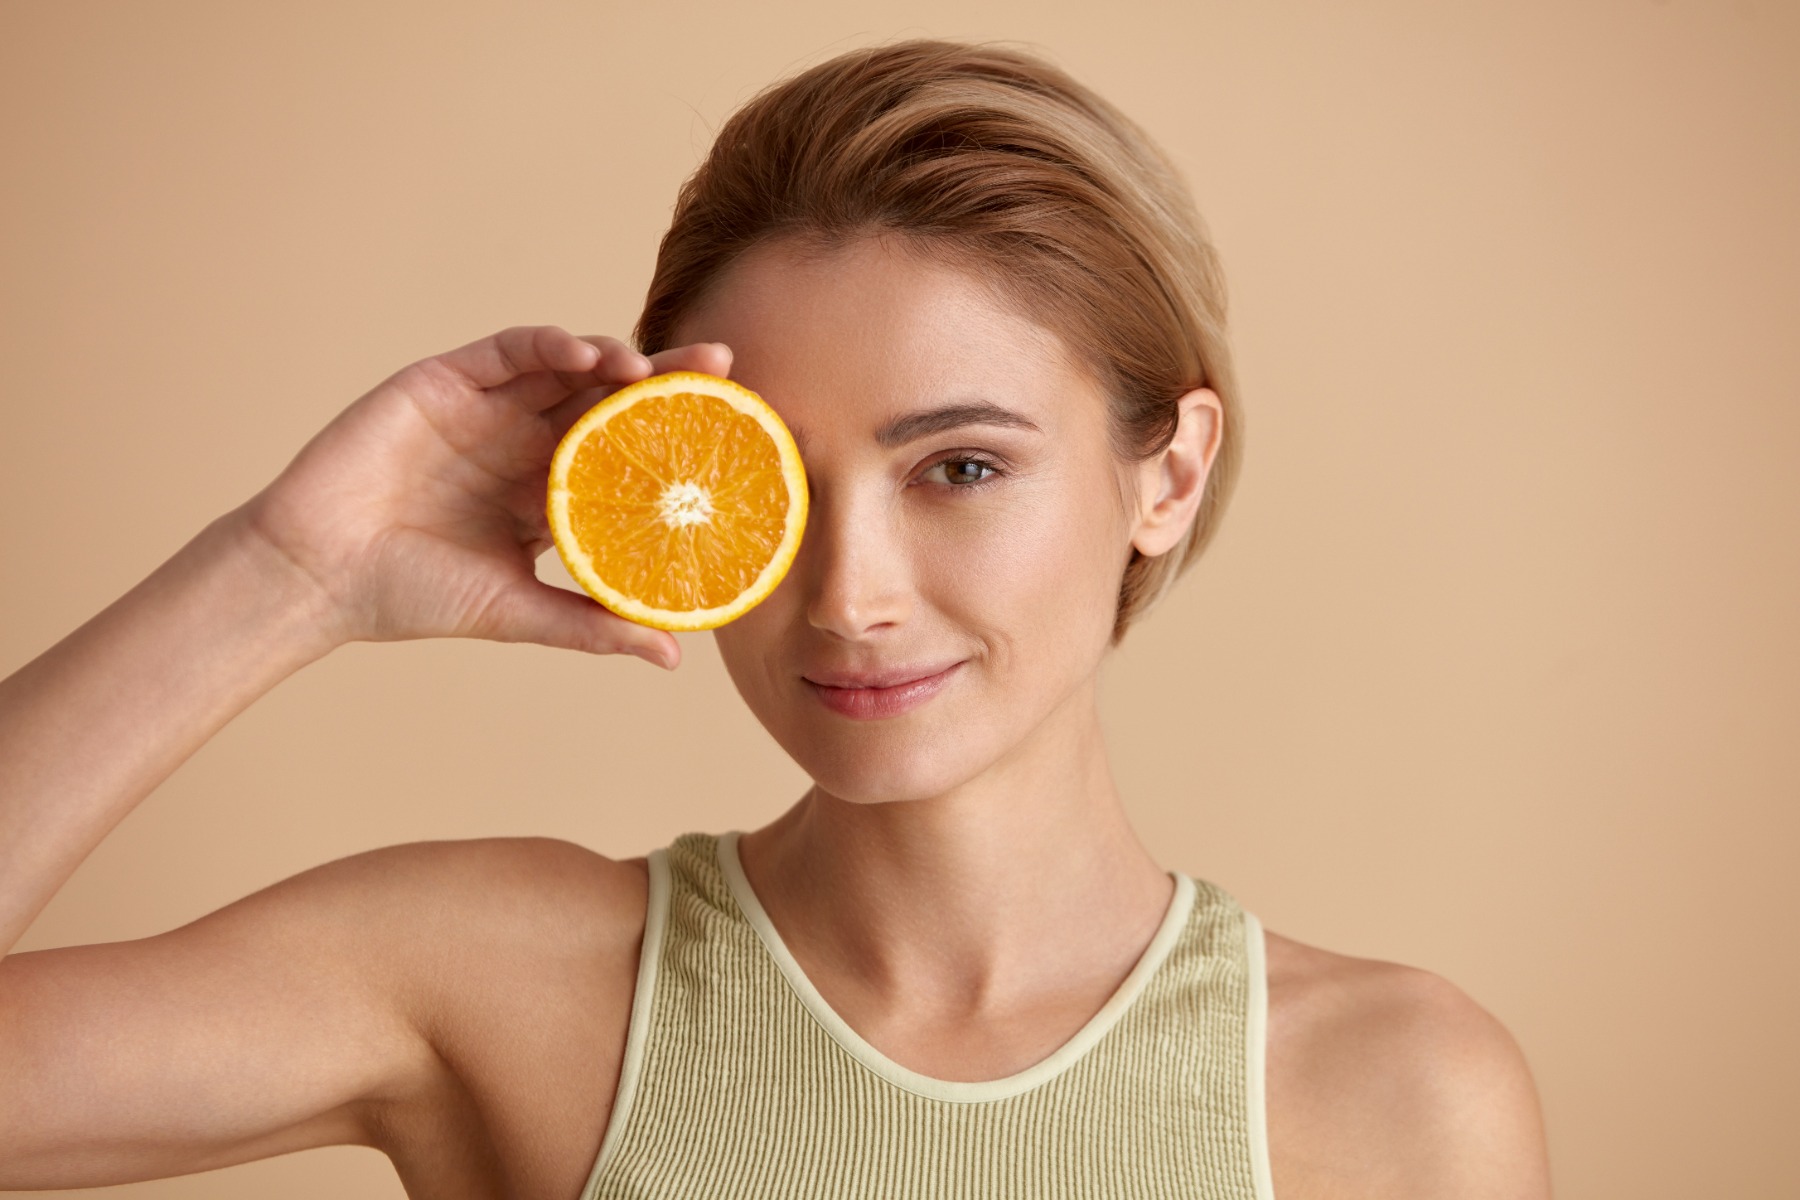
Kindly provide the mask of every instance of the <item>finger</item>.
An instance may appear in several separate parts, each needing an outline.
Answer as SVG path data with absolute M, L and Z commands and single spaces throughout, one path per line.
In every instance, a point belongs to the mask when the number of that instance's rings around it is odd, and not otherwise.
M 580 372 L 566 371 L 541 372 L 524 375 L 489 390 L 489 395 L 517 405 L 529 412 L 539 412 L 561 402 L 575 391 L 615 387 L 643 378 L 653 372 L 649 360 L 622 341 L 609 337 L 591 336 L 578 339 L 598 351 L 599 357 L 589 369 Z
M 730 349 L 724 343 L 693 343 L 668 349 L 651 356 L 649 360 L 656 373 L 678 370 L 696 371 L 721 376 L 728 375 L 734 357 Z
M 619 371 L 627 370 L 636 378 L 642 378 L 653 372 L 650 360 L 620 339 L 602 335 L 583 335 L 582 338 L 603 352 L 603 357 L 616 364 Z
M 732 362 L 731 350 L 721 343 L 697 343 L 663 351 L 644 359 L 639 356 L 644 368 L 642 374 L 616 380 L 615 386 L 577 391 L 558 401 L 543 414 L 554 436 L 559 440 L 577 420 L 619 386 L 651 375 L 680 370 L 698 371 L 722 376 L 728 373 Z
M 553 437 L 559 442 L 577 420 L 617 388 L 601 388 L 577 391 L 547 410 L 542 415 Z
M 532 579 L 518 584 L 503 595 L 491 611 L 496 626 L 482 635 L 499 641 L 528 642 L 596 654 L 628 653 L 672 670 L 681 662 L 680 646 L 672 634 L 623 619 L 585 595 Z
M 497 387 L 521 376 L 536 372 L 589 372 L 604 356 L 603 350 L 557 326 L 514 326 L 437 356 L 434 360 L 461 378 L 470 387 L 484 390 Z

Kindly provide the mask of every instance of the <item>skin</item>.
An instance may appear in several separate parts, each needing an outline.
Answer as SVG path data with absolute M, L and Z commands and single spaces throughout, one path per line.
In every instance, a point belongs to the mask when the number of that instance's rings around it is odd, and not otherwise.
M 1130 549 L 1165 553 L 1190 524 L 1218 443 L 1220 406 L 1209 390 L 1188 393 L 1173 446 L 1143 465 L 1111 457 L 1101 392 L 1055 338 L 960 271 L 873 238 L 823 255 L 772 243 L 740 261 L 678 332 L 684 345 L 649 362 L 614 340 L 514 329 L 404 369 L 350 406 L 258 497 L 218 519 L 144 582 L 0 685 L 0 940 L 9 947 L 104 834 L 219 728 L 283 678 L 348 641 L 467 635 L 679 663 L 678 642 L 534 580 L 531 563 L 549 547 L 540 505 L 544 472 L 559 433 L 608 389 L 661 369 L 728 372 L 762 394 L 803 438 L 814 508 L 790 575 L 763 604 L 714 636 L 743 700 L 816 783 L 796 805 L 739 846 L 750 883 L 825 1000 L 888 1058 L 942 1079 L 996 1079 L 1040 1061 L 1094 1015 L 1141 954 L 1170 900 L 1171 880 L 1130 829 L 1108 767 L 1095 698 L 1118 578 Z M 0 1188 L 88 1186 L 183 1173 L 330 1143 L 383 1149 L 412 1196 L 572 1198 L 596 1155 L 617 1080 L 645 917 L 646 865 L 545 838 L 393 846 L 316 868 L 153 939 L 8 955 L 0 974 Z M 1280 1197 L 1547 1197 L 1542 1119 L 1524 1060 L 1504 1029 L 1457 988 L 1421 970 L 1332 954 L 1269 934 L 1268 1118 L 1275 1187 Z M 950 683 L 922 707 L 879 721 L 852 721 L 824 707 L 803 679 L 810 673 L 954 662 Z M 1037 426 L 978 424 L 884 445 L 876 432 L 905 414 L 979 397 Z

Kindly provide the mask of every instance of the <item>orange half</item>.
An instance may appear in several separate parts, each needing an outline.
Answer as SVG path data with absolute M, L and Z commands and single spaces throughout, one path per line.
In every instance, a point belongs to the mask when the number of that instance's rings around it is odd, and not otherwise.
M 556 548 L 573 579 L 608 609 L 635 622 L 675 632 L 716 628 L 742 615 L 769 595 L 784 577 L 799 547 L 809 503 L 804 469 L 792 435 L 773 409 L 755 393 L 730 380 L 695 372 L 670 372 L 624 386 L 579 418 L 558 445 L 549 470 L 547 515 Z

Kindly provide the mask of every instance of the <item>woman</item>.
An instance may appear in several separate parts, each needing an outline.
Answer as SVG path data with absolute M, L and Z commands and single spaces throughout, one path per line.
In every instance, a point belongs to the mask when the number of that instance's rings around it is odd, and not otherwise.
M 679 662 L 677 641 L 536 580 L 546 466 L 559 434 L 608 389 L 671 368 L 731 374 L 769 399 L 794 431 L 808 467 L 813 513 L 791 573 L 764 603 L 714 636 L 742 698 L 815 783 L 780 819 L 744 835 L 687 833 L 648 857 L 620 861 L 556 840 L 513 839 L 395 846 L 321 866 L 158 938 L 11 955 L 0 971 L 0 1187 L 84 1186 L 176 1174 L 337 1142 L 380 1147 L 414 1196 L 823 1196 L 1544 1197 L 1549 1188 L 1537 1098 L 1514 1041 L 1470 999 L 1427 972 L 1332 954 L 1268 933 L 1223 890 L 1160 866 L 1129 827 L 1108 769 L 1095 692 L 1099 663 L 1217 528 L 1235 473 L 1242 426 L 1223 333 L 1223 283 L 1184 190 L 1157 151 L 1115 110 L 1047 64 L 994 48 L 919 41 L 844 55 L 767 91 L 733 118 L 680 198 L 637 332 L 638 344 L 518 327 L 407 367 L 347 408 L 262 493 L 216 521 L 130 593 L 0 685 L 0 918 L 8 947 L 105 833 L 218 728 L 287 675 L 345 642 L 464 635 Z

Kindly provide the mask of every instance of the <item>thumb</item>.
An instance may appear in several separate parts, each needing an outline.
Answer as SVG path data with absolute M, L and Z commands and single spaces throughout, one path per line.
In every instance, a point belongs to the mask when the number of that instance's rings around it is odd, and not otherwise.
M 514 586 L 498 597 L 490 611 L 497 629 L 486 635 L 500 641 L 527 642 L 596 654 L 629 653 L 671 670 L 680 662 L 679 644 L 670 633 L 626 620 L 584 594 L 532 579 Z

